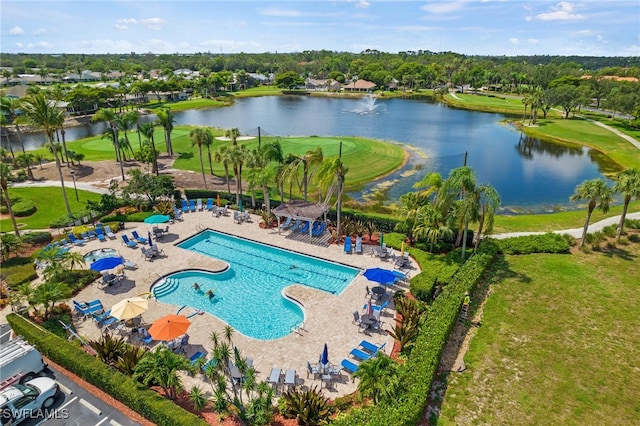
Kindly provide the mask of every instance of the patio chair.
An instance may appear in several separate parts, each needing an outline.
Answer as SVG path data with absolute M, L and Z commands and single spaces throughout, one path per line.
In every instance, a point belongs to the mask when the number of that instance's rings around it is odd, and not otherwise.
M 243 219 L 242 218 L 239 212 L 235 211 L 237 212 L 234 212 L 234 223 L 241 224 Z
M 96 231 L 97 238 L 98 238 L 100 242 L 105 242 L 106 240 L 106 238 L 103 232 L 102 228 L 97 228 Z
M 252 219 L 250 213 L 246 211 L 241 213 L 243 221 L 245 221 L 251 223 L 252 223 Z
M 203 209 L 202 199 L 200 198 L 199 197 L 196 201 L 196 210 L 198 211 L 202 211 Z
M 296 219 L 296 220 L 293 225 L 293 226 L 290 227 L 290 231 L 293 233 L 294 232 L 300 227 L 301 223 L 300 219 Z
M 234 363 L 233 361 L 229 360 L 228 363 L 229 372 L 233 382 L 236 385 L 241 383 L 243 379 L 242 375 L 239 369 Z
M 123 242 L 127 247 L 132 248 L 137 248 L 138 245 L 136 241 L 133 241 L 129 240 L 128 236 L 123 234 L 122 237 Z
M 223 208 L 222 213 L 223 216 L 228 216 L 229 212 L 228 210 L 228 206 L 226 204 Z
M 210 198 L 209 198 L 205 207 L 206 212 L 207 211 L 211 211 L 213 207 L 213 200 Z
M 344 358 L 341 362 L 341 366 L 343 370 L 347 371 L 350 374 L 354 374 L 358 369 L 358 365 L 357 365 L 350 361 Z
M 189 211 L 191 212 L 195 212 L 196 210 L 195 201 L 193 200 L 189 200 Z
M 146 328 L 141 330 L 145 330 L 144 334 L 138 333 L 134 336 L 134 339 L 139 342 L 144 346 L 149 347 L 153 341 L 154 340 L 152 336 L 147 333 L 146 332 Z
M 150 251 L 153 255 L 158 256 L 166 256 L 166 255 L 163 249 L 159 248 L 156 244 L 154 244 L 146 251 Z
M 178 209 L 174 207 L 174 212 L 175 220 L 183 221 L 183 214 L 182 210 Z
M 297 384 L 297 379 L 296 381 L 297 375 L 296 370 L 292 369 L 287 369 L 285 373 L 284 381 L 284 385 L 286 385 L 288 389 L 295 388 Z
M 360 236 L 356 237 L 355 246 L 355 253 L 357 254 L 361 254 L 363 253 L 362 248 L 362 237 L 358 237 Z
M 182 200 L 182 213 L 189 212 L 189 208 L 187 202 L 187 200 Z
M 105 235 L 111 239 L 115 239 L 116 237 L 115 235 L 112 231 L 109 225 L 106 225 L 104 228 Z
M 347 254 L 351 254 L 352 252 L 352 243 L 350 235 L 345 238 L 344 248 L 344 252 Z
M 68 239 L 75 245 L 76 245 L 80 246 L 85 244 L 87 242 L 83 239 L 77 239 L 73 233 L 69 233 L 67 236 Z
M 276 390 L 280 383 L 281 369 L 273 367 L 268 378 L 266 381 L 273 386 Z
M 140 236 L 139 235 L 135 229 L 132 233 L 133 239 L 134 239 L 139 243 L 144 245 L 148 243 L 148 239 Z
M 145 260 L 152 260 L 155 256 L 156 255 L 152 252 L 151 252 L 144 247 L 142 247 L 141 250 L 142 256 L 144 256 Z
M 352 323 L 360 325 L 359 324 L 361 323 L 360 316 L 358 311 L 354 311 L 353 314 L 353 319 Z
M 307 361 L 307 379 L 311 373 L 311 376 L 312 374 L 315 380 L 319 374 L 320 376 L 320 370 L 317 365 L 311 365 L 311 363 Z
M 290 215 L 280 226 L 280 227 L 281 230 L 285 230 L 291 226 L 292 218 Z

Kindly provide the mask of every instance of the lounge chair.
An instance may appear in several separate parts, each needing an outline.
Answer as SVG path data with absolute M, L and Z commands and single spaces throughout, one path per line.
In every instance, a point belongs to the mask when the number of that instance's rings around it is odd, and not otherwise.
M 213 200 L 210 198 L 209 198 L 205 207 L 206 212 L 207 211 L 211 211 L 213 207 Z
M 154 340 L 152 336 L 146 333 L 146 328 L 141 330 L 145 330 L 145 334 L 139 335 L 142 333 L 138 333 L 135 337 L 135 340 L 147 347 L 149 347 L 153 341 Z
M 346 359 L 343 359 L 341 362 L 342 369 L 346 371 L 350 374 L 351 374 L 355 373 L 358 369 L 358 365 L 357 365 Z
M 352 243 L 350 235 L 345 238 L 344 248 L 344 252 L 348 254 L 351 254 L 352 252 Z
M 132 248 L 137 248 L 137 242 L 129 240 L 128 236 L 123 234 L 122 237 L 123 242 L 127 247 Z
M 98 238 L 100 242 L 105 242 L 106 240 L 106 238 L 101 228 L 97 228 L 96 231 L 97 238 Z
M 153 255 L 158 256 L 166 256 L 165 252 L 155 244 L 148 249 L 146 250 L 152 253 Z
M 148 239 L 140 236 L 139 235 L 135 229 L 132 233 L 133 238 L 139 243 L 144 245 L 148 243 Z
M 200 198 L 199 197 L 196 201 L 196 210 L 198 211 L 202 211 L 203 209 L 202 199 Z
M 92 230 L 88 230 L 87 233 L 89 239 L 92 239 L 97 238 L 97 234 L 96 231 Z
M 69 233 L 67 236 L 68 239 L 75 245 L 76 245 L 80 246 L 85 244 L 87 242 L 83 239 L 77 239 L 73 233 Z
M 230 360 L 229 359 L 228 364 L 229 372 L 231 377 L 234 384 L 239 384 L 242 382 L 243 378 L 241 373 L 238 367 Z
M 301 223 L 300 219 L 296 219 L 296 220 L 293 225 L 293 226 L 290 227 L 290 231 L 292 232 L 296 232 L 296 230 L 300 227 Z
M 228 207 L 226 204 L 223 208 L 222 213 L 223 216 L 228 216 L 229 212 L 228 211 Z
M 363 253 L 362 248 L 362 237 L 357 236 L 355 242 L 355 253 L 357 254 L 361 254 Z
M 88 303 L 78 302 L 74 300 L 73 302 L 74 306 L 74 310 L 86 318 L 91 316 L 94 314 L 98 315 L 104 312 L 104 309 L 100 300 L 97 299 Z
M 235 211 L 234 214 L 234 223 L 242 224 L 243 219 L 239 212 Z
M 240 213 L 243 220 L 244 221 L 251 223 L 252 221 L 252 219 L 249 213 L 250 212 L 245 211 Z
M 379 346 L 366 340 L 362 340 L 359 345 L 362 349 L 371 353 L 376 353 L 380 350 L 383 350 L 386 344 L 387 343 L 383 343 L 383 344 Z
M 183 221 L 183 214 L 182 210 L 179 209 L 174 207 L 174 212 L 175 220 Z
M 152 260 L 155 256 L 156 255 L 152 252 L 151 252 L 144 247 L 142 247 L 141 250 L 142 255 L 144 256 L 145 260 Z
M 109 225 L 107 225 L 104 227 L 104 231 L 107 237 L 108 237 L 111 239 L 115 239 L 116 237 L 114 233 L 112 231 Z
M 291 369 L 287 369 L 285 373 L 284 381 L 284 385 L 286 385 L 289 389 L 294 388 L 296 387 L 297 383 L 296 384 L 296 379 L 297 375 L 296 370 Z
M 138 268 L 138 266 L 136 263 L 129 260 L 124 259 L 123 264 L 123 266 L 127 269 L 134 270 Z
M 280 383 L 281 369 L 273 367 L 271 371 L 269 377 L 266 381 L 274 386 L 274 387 L 277 391 L 277 388 Z
M 196 210 L 195 201 L 193 200 L 189 200 L 189 211 L 191 212 L 195 212 Z
M 217 360 L 214 358 L 212 358 L 201 366 L 201 370 L 204 372 L 205 372 L 210 368 L 215 368 L 217 365 Z
M 363 361 L 367 360 L 373 356 L 375 354 L 365 352 L 357 348 L 355 348 L 351 350 L 350 355 L 358 359 Z
M 280 226 L 280 227 L 281 230 L 285 230 L 291 226 L 292 218 L 290 215 Z
M 312 236 L 315 237 L 321 236 L 325 231 L 326 229 L 326 223 L 324 222 L 322 222 L 318 227 L 316 231 L 314 233 L 312 230 Z
M 304 225 L 297 230 L 297 232 L 302 233 L 307 233 L 310 227 L 310 221 L 305 221 Z
M 195 366 L 200 358 L 204 358 L 204 353 L 200 351 L 196 351 L 189 359 L 190 363 L 192 366 Z
M 189 212 L 189 209 L 187 200 L 182 200 L 182 213 Z

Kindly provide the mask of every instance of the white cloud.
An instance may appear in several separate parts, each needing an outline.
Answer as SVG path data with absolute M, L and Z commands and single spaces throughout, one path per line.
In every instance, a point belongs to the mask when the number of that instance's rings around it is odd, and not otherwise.
M 526 41 L 530 44 L 537 44 L 539 43 L 539 39 L 530 38 Z
M 517 44 L 519 43 L 519 39 L 514 37 L 510 38 L 509 37 L 509 41 L 513 44 Z
M 368 1 L 364 0 L 359 0 L 356 5 L 357 8 L 367 8 L 371 5 L 370 4 Z
M 585 16 L 580 14 L 574 13 L 576 8 L 574 4 L 567 2 L 563 1 L 552 7 L 550 12 L 538 14 L 535 18 L 539 20 L 546 21 L 551 21 L 576 20 L 585 19 Z
M 75 44 L 82 49 L 92 49 L 96 52 L 120 52 L 135 51 L 131 42 L 124 40 L 99 39 L 95 40 L 80 40 Z
M 407 32 L 415 32 L 426 31 L 430 31 L 435 29 L 434 27 L 415 25 L 407 25 L 403 26 L 393 27 L 392 29 L 396 31 Z
M 212 47 L 216 48 L 220 47 L 224 49 L 240 49 L 250 47 L 258 47 L 262 45 L 258 42 L 252 41 L 224 40 L 207 40 L 199 43 L 200 46 L 207 47 Z
M 299 17 L 305 15 L 301 11 L 292 9 L 284 9 L 272 7 L 272 8 L 261 9 L 261 15 L 267 16 L 280 17 Z
M 24 31 L 20 26 L 16 26 L 12 28 L 11 28 L 8 33 L 11 36 L 19 36 L 24 35 Z
M 467 3 L 466 1 L 446 1 L 448 2 L 436 3 L 429 3 L 419 8 L 425 12 L 437 14 L 454 12 L 462 9 Z
M 19 48 L 23 48 L 24 47 L 22 43 L 18 42 L 14 44 L 16 45 L 15 46 Z
M 140 24 L 141 24 L 152 30 L 157 31 L 161 30 L 163 25 L 164 25 L 168 22 L 165 19 L 161 18 L 150 18 L 148 19 L 144 19 L 140 20 Z
M 43 42 L 32 43 L 28 43 L 26 47 L 30 49 L 34 48 L 45 49 L 50 49 L 54 47 L 54 45 L 48 42 Z

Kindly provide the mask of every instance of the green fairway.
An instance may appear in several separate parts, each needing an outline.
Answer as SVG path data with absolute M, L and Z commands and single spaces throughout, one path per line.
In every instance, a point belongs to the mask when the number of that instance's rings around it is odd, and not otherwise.
M 507 256 L 499 263 L 491 284 L 491 293 L 484 306 L 482 324 L 473 338 L 465 358 L 467 369 L 464 373 L 450 373 L 439 425 L 495 424 L 506 425 L 560 424 L 565 425 L 624 425 L 637 424 L 640 411 L 640 375 L 637 370 L 640 363 L 640 282 L 637 277 L 640 243 L 631 243 L 612 253 L 593 252 L 588 254 Z
M 49 228 L 50 223 L 54 220 L 67 215 L 66 210 L 62 196 L 62 191 L 60 187 L 35 187 L 31 188 L 12 188 L 8 190 L 11 198 L 19 197 L 33 201 L 37 208 L 36 214 L 26 217 L 16 217 L 16 220 L 21 229 L 44 229 Z M 78 190 L 78 197 L 80 201 L 76 201 L 74 187 L 66 185 L 66 193 L 72 212 L 80 212 L 86 210 L 86 200 L 100 201 L 101 195 L 99 194 L 82 190 Z M 11 232 L 13 228 L 9 218 L 0 221 L 0 229 L 4 232 Z

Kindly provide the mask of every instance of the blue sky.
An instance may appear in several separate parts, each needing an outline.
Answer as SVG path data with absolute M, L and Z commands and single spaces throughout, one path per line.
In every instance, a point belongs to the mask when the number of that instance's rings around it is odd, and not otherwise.
M 358 0 L 330 1 L 169 1 L 165 0 L 111 1 L 0 1 L 0 51 L 7 53 L 184 53 L 204 52 L 221 53 L 289 52 L 320 49 L 355 52 L 372 49 L 393 53 L 412 50 L 449 51 L 471 55 L 523 55 L 640 56 L 640 2 L 620 0 L 584 0 L 578 1 L 510 0 L 396 1 Z

